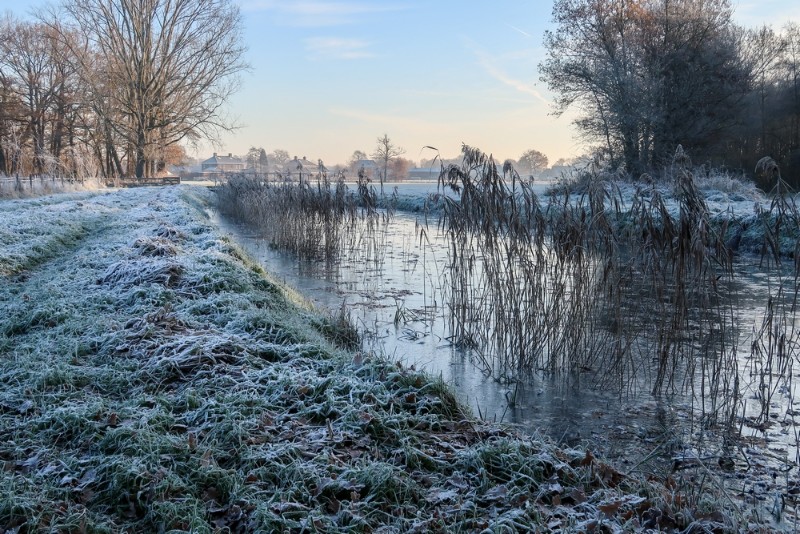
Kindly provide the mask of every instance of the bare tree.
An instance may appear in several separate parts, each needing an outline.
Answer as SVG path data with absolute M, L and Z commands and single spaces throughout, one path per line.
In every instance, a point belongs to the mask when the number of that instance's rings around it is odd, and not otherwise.
M 547 168 L 549 162 L 547 156 L 535 149 L 529 149 L 522 154 L 519 159 L 519 163 L 520 167 L 528 171 L 529 175 L 535 175 L 541 172 Z
M 15 81 L 11 75 L 10 70 L 2 66 L 6 64 L 8 44 L 13 35 L 13 21 L 9 12 L 0 19 L 0 172 L 9 175 L 16 171 L 12 167 L 13 158 L 12 149 L 12 136 L 15 124 L 21 114 L 19 100 L 15 88 Z
M 248 66 L 243 62 L 242 27 L 239 9 L 231 0 L 119 0 L 68 0 L 63 4 L 64 20 L 83 35 L 85 44 L 94 54 L 89 55 L 76 50 L 79 71 L 96 96 L 105 102 L 97 108 L 114 114 L 103 118 L 129 145 L 136 176 L 141 177 L 152 172 L 163 148 L 187 138 L 215 137 L 219 132 L 233 127 L 222 116 L 222 106 L 238 86 L 238 74 Z M 48 22 L 55 31 L 61 31 L 55 14 Z
M 276 149 L 271 152 L 270 157 L 272 161 L 273 161 L 275 165 L 280 166 L 285 165 L 290 159 L 290 155 L 288 151 L 284 149 Z
M 18 101 L 22 104 L 24 111 L 25 137 L 31 140 L 33 155 L 33 169 L 35 173 L 43 173 L 46 156 L 46 133 L 48 110 L 53 100 L 57 84 L 56 62 L 54 57 L 52 44 L 42 27 L 24 22 L 11 21 L 6 28 L 7 35 L 0 42 L 2 57 L 2 69 L 10 72 L 16 82 L 11 87 L 16 90 Z
M 257 172 L 258 161 L 262 148 L 252 147 L 248 151 L 245 159 L 247 166 Z
M 752 84 L 758 103 L 760 140 L 759 153 L 767 154 L 767 101 L 771 91 L 777 84 L 778 73 L 781 66 L 780 62 L 787 44 L 783 39 L 768 26 L 764 26 L 756 30 L 750 31 L 747 37 L 743 56 L 751 65 Z
M 368 155 L 363 151 L 359 150 L 355 150 L 351 156 L 348 163 L 352 166 L 356 164 L 360 161 L 368 159 Z
M 268 164 L 268 160 L 266 152 L 262 147 L 251 147 L 246 156 L 246 160 L 248 167 L 252 169 L 257 173 L 262 173 L 267 171 Z
M 735 139 L 730 142 L 725 155 L 729 162 L 746 169 L 752 169 L 766 153 L 779 164 L 783 178 L 793 185 L 800 184 L 800 27 L 791 23 L 784 26 L 780 32 L 773 31 L 769 26 L 746 32 L 741 61 L 751 67 L 751 91 L 741 110 L 741 122 Z
M 800 151 L 800 25 L 793 23 L 787 23 L 783 29 L 785 44 L 781 65 L 786 81 L 786 86 L 789 97 L 789 110 L 791 129 L 790 137 L 794 150 Z
M 414 166 L 414 162 L 408 159 L 401 157 L 396 157 L 391 162 L 389 166 L 389 171 L 395 180 L 401 181 L 406 179 L 409 173 L 409 169 Z
M 383 190 L 384 182 L 387 176 L 388 169 L 390 162 L 399 156 L 405 153 L 404 149 L 393 144 L 387 134 L 382 135 L 384 136 L 378 138 L 376 148 L 372 155 L 373 159 L 382 166 L 382 172 L 380 178 L 381 194 L 383 194 Z

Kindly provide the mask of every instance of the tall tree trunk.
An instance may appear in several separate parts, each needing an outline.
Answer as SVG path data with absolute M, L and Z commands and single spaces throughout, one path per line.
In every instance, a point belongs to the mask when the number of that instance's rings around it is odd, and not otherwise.
M 145 156 L 146 136 L 142 128 L 137 134 L 137 139 L 135 149 L 135 175 L 137 179 L 142 179 L 145 175 L 147 162 Z

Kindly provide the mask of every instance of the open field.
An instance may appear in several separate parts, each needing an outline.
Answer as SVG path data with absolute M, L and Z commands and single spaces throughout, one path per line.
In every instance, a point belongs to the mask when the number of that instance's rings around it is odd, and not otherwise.
M 476 420 L 465 411 L 441 382 L 350 349 L 352 334 L 344 323 L 311 310 L 302 298 L 273 280 L 209 223 L 204 211 L 211 194 L 197 187 L 123 189 L 105 194 L 80 193 L 0 203 L 4 223 L 0 229 L 0 362 L 0 527 L 6 531 L 139 532 L 287 531 L 330 532 L 592 530 L 685 529 L 731 531 L 768 528 L 725 498 L 712 492 L 685 492 L 672 479 L 645 482 L 626 477 L 587 451 L 557 449 L 543 441 Z

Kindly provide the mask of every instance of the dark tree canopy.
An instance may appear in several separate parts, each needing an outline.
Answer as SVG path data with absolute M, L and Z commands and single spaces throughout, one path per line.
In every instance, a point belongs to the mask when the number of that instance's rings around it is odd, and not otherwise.
M 730 109 L 742 101 L 748 90 L 749 72 L 740 59 L 741 32 L 731 22 L 731 8 L 728 0 L 557 0 L 552 11 L 557 28 L 544 36 L 548 57 L 541 66 L 542 79 L 556 95 L 556 110 L 560 113 L 575 105 L 582 113 L 576 124 L 586 139 L 599 143 L 612 161 L 634 172 L 663 163 L 680 143 L 700 158 L 713 153 L 733 125 Z

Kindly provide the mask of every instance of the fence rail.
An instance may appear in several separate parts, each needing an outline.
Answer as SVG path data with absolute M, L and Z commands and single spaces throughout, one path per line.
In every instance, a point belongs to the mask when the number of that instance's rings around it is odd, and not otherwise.
M 181 179 L 180 176 L 162 176 L 164 177 L 134 178 L 111 180 L 107 180 L 106 186 L 133 187 L 150 186 L 173 185 L 177 185 L 181 183 Z
M 0 175 L 0 190 L 7 191 L 28 191 L 38 187 L 55 186 L 82 185 L 87 181 L 91 181 L 95 180 L 108 186 L 123 187 L 154 186 L 177 185 L 181 183 L 181 178 L 178 176 L 168 176 L 137 179 L 133 178 L 121 179 L 116 180 L 99 178 L 76 178 L 45 176 L 34 176 L 20 177 Z
M 47 176 L 34 176 L 20 177 L 0 175 L 0 191 L 7 193 L 11 191 L 21 192 L 33 190 L 35 187 L 44 188 L 48 186 L 55 188 L 58 186 L 83 185 L 87 179 Z
M 35 183 L 47 183 L 45 182 L 54 183 L 83 183 L 86 179 L 78 178 L 52 177 L 53 176 L 34 176 L 22 177 L 6 176 L 0 175 L 0 184 L 10 184 L 31 185 Z

